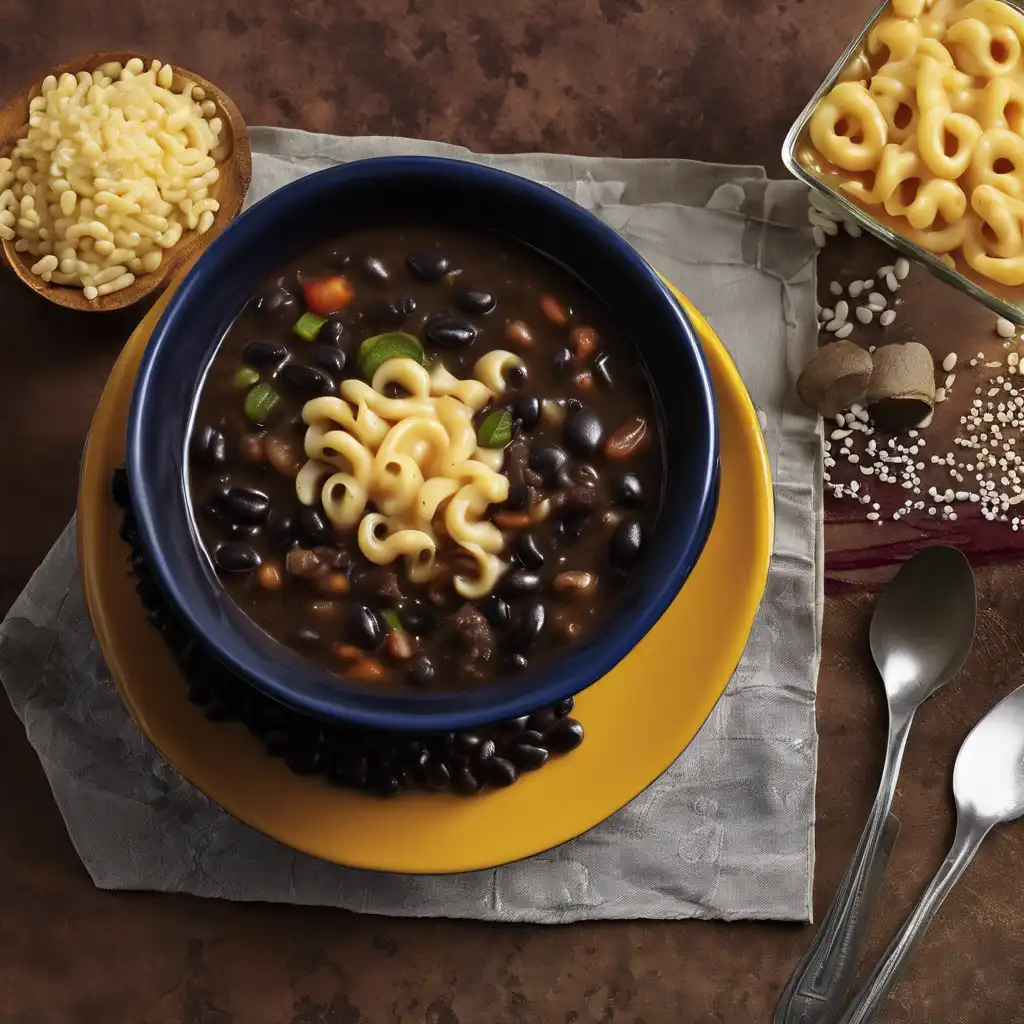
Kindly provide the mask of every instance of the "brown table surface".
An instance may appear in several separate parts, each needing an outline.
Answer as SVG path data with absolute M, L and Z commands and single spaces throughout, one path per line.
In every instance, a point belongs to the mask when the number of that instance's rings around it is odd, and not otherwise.
M 446 140 L 482 150 L 547 150 L 632 157 L 665 156 L 763 164 L 778 175 L 784 131 L 874 2 L 713 0 L 505 0 L 500 4 L 462 4 L 454 0 L 390 0 L 142 4 L 57 0 L 45 5 L 7 0 L 0 35 L 0 96 L 57 62 L 90 50 L 132 47 L 193 68 L 230 92 L 250 124 L 280 124 L 345 134 L 395 134 Z M 768 1021 L 779 990 L 812 935 L 811 926 L 741 923 L 608 923 L 547 927 L 379 919 L 326 910 L 204 901 L 192 897 L 97 892 L 75 856 L 42 772 L 12 712 L 0 706 L 0 1021 L 22 1024 L 281 1024 L 486 1024 L 506 1021 L 647 1024 Z M 8 485 L 0 537 L 0 607 L 7 608 L 73 511 L 80 451 L 103 382 L 138 313 L 83 318 L 46 305 L 4 272 L 0 276 L 4 360 L 0 378 L 0 478 Z M 922 710 L 909 745 L 896 806 L 903 824 L 866 952 L 876 958 L 943 857 L 952 835 L 951 763 L 960 741 L 982 712 L 1011 687 L 1020 647 L 1019 571 L 999 566 L 978 573 L 983 616 L 969 665 L 948 693 Z M 1024 974 L 1024 828 L 994 834 L 926 937 L 883 1018 L 890 1021 L 1020 1022 Z M 879 775 L 885 727 L 880 685 L 869 670 L 865 634 L 872 599 L 859 595 L 828 601 L 819 695 L 820 758 L 815 905 L 819 917 L 834 892 L 866 816 Z

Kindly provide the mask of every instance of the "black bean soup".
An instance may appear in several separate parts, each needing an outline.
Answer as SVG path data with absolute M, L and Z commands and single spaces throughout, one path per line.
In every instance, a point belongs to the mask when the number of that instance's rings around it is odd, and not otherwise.
M 529 248 L 494 235 L 427 226 L 358 231 L 310 252 L 268 281 L 228 330 L 201 390 L 190 451 L 189 483 L 200 536 L 224 584 L 237 603 L 269 634 L 350 680 L 377 686 L 441 691 L 480 686 L 548 658 L 597 627 L 628 580 L 657 514 L 662 482 L 662 450 L 651 388 L 630 339 L 613 323 L 600 302 L 568 272 Z M 502 472 L 510 482 L 507 502 L 489 506 L 487 516 L 503 533 L 505 570 L 491 593 L 474 601 L 458 596 L 452 578 L 467 569 L 463 551 L 440 531 L 434 578 L 411 583 L 402 560 L 375 566 L 361 554 L 355 530 L 336 532 L 321 505 L 303 506 L 296 496 L 296 476 L 305 462 L 303 405 L 314 396 L 335 395 L 345 377 L 367 378 L 387 354 L 413 355 L 429 367 L 439 360 L 457 378 L 471 378 L 476 360 L 494 348 L 512 351 L 524 361 L 505 372 L 506 391 L 474 415 L 480 447 L 505 448 Z M 389 397 L 403 397 L 396 384 Z

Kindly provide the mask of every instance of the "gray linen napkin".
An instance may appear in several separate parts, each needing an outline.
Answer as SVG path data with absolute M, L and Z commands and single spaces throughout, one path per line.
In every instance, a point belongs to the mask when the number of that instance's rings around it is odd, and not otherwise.
M 250 203 L 302 174 L 355 158 L 401 153 L 441 154 L 485 162 L 543 181 L 598 214 L 689 295 L 724 339 L 762 415 L 773 470 L 777 517 L 775 547 L 765 599 L 738 670 L 700 733 L 669 771 L 615 816 L 560 848 L 496 870 L 446 877 L 398 876 L 346 869 L 295 852 L 233 819 L 177 775 L 137 729 L 117 697 L 88 619 L 77 577 L 73 523 L 66 529 L 0 628 L 0 675 L 45 770 L 75 846 L 95 884 L 101 888 L 182 891 L 208 897 L 331 905 L 368 913 L 550 922 L 605 918 L 765 918 L 806 920 L 810 918 L 816 759 L 815 700 L 822 602 L 820 437 L 816 421 L 796 403 L 791 382 L 815 344 L 813 244 L 806 226 L 806 191 L 798 183 L 768 181 L 761 168 L 717 166 L 685 161 L 589 159 L 548 155 L 480 156 L 451 146 L 387 138 L 346 139 L 259 127 L 253 131 L 254 173 Z

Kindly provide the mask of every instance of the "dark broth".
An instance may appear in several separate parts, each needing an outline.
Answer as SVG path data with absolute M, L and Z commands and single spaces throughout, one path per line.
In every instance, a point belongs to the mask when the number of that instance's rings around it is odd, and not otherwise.
M 230 327 L 210 367 L 199 398 L 190 458 L 190 490 L 201 539 L 234 600 L 268 633 L 339 675 L 372 685 L 443 690 L 479 686 L 551 657 L 596 628 L 618 600 L 657 515 L 662 481 L 662 448 L 652 392 L 632 342 L 591 293 L 569 273 L 533 250 L 504 238 L 454 229 L 381 227 L 348 235 L 308 253 L 268 281 Z M 437 557 L 442 573 L 432 583 L 411 583 L 401 560 L 386 566 L 371 565 L 359 550 L 354 530 L 335 533 L 321 507 L 303 508 L 296 496 L 294 467 L 304 461 L 302 407 L 315 393 L 336 394 L 340 380 L 360 376 L 357 354 L 362 341 L 389 330 L 419 337 L 428 360 L 440 360 L 457 378 L 472 377 L 475 360 L 492 349 L 512 350 L 525 361 L 525 372 L 507 375 L 508 390 L 473 418 L 476 426 L 494 409 L 509 409 L 515 425 L 502 470 L 510 479 L 509 501 L 488 511 L 506 539 L 501 558 L 509 566 L 491 595 L 472 602 L 457 595 L 450 580 L 461 565 L 455 543 L 440 535 Z M 299 338 L 292 327 L 306 310 L 301 283 L 341 274 L 356 293 L 350 304 L 329 316 L 314 342 Z M 477 331 L 471 343 L 453 347 L 432 344 L 425 330 L 442 313 Z M 253 423 L 244 410 L 248 390 L 268 384 L 281 396 L 264 426 Z M 407 259 L 415 253 L 432 254 L 427 260 L 416 274 Z M 629 435 L 643 423 L 643 441 L 630 451 Z M 532 521 L 545 498 L 552 510 L 543 521 Z M 531 423 L 535 401 L 544 407 L 536 424 Z M 517 325 L 527 326 L 529 345 Z M 595 447 L 595 421 L 602 434 Z

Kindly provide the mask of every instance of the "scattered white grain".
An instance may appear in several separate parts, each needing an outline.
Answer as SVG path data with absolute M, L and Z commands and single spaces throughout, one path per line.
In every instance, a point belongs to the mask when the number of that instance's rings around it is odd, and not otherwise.
M 947 398 L 946 388 L 940 387 L 936 389 L 934 400 L 935 404 L 945 402 Z
M 894 322 L 896 314 L 894 310 L 884 310 L 880 315 L 879 322 L 882 327 L 886 327 L 890 325 Z
M 1005 318 L 999 317 L 996 322 L 995 329 L 998 336 L 1002 338 L 1007 339 L 1014 337 L 1016 331 L 1015 326 L 1012 322 Z M 982 354 L 979 353 L 978 359 L 983 358 Z
M 824 248 L 826 243 L 826 236 L 824 230 L 819 225 L 815 225 L 812 229 L 812 236 L 816 246 L 819 248 Z
M 896 292 L 900 286 L 898 281 L 894 273 L 890 271 L 885 277 L 885 282 L 890 292 Z
M 886 275 L 894 271 L 894 265 L 885 265 L 877 269 L 876 276 L 879 279 L 884 279 Z
M 868 304 L 885 306 L 887 301 L 885 296 L 881 293 L 872 291 L 868 296 Z
M 846 232 L 850 237 L 859 238 L 862 234 L 862 228 L 854 222 L 853 222 L 844 219 L 843 226 Z
M 872 321 L 874 313 L 868 306 L 858 306 L 855 311 L 855 314 L 857 318 L 861 323 L 868 324 Z
M 944 385 L 947 390 L 952 388 L 956 375 L 953 373 L 949 373 L 945 379 Z
M 838 427 L 841 428 L 845 426 L 846 418 L 843 413 L 838 413 L 835 417 L 835 421 Z
M 844 321 L 837 319 L 833 319 L 824 325 L 827 332 L 835 332 L 844 325 Z
M 873 287 L 875 283 L 875 279 L 867 279 L 863 282 L 865 291 L 869 291 Z
M 835 309 L 834 314 L 836 319 L 845 322 L 848 316 L 849 308 L 848 302 L 844 300 L 840 300 L 835 305 Z
M 955 368 L 957 360 L 957 354 L 954 352 L 950 352 L 944 359 L 941 365 L 943 370 L 948 373 L 952 371 Z
M 833 310 L 827 307 L 823 307 L 820 312 L 820 318 L 823 320 L 828 321 L 833 319 L 835 315 Z
M 838 339 L 845 339 L 853 332 L 853 324 L 848 322 L 839 327 L 835 332 L 835 337 Z
M 876 521 L 880 519 L 879 512 L 869 512 L 866 517 L 869 521 Z
M 849 430 L 838 429 L 831 431 L 830 439 L 834 441 L 848 438 L 851 432 Z
M 829 290 L 832 295 L 841 296 L 844 290 L 841 284 L 838 281 L 834 280 L 829 283 Z
M 863 281 L 855 280 L 848 285 L 848 292 L 851 298 L 856 298 L 860 296 L 863 291 Z
M 904 257 L 899 257 L 894 264 L 894 272 L 897 279 L 901 281 L 906 279 L 910 270 L 910 265 L 908 260 Z

